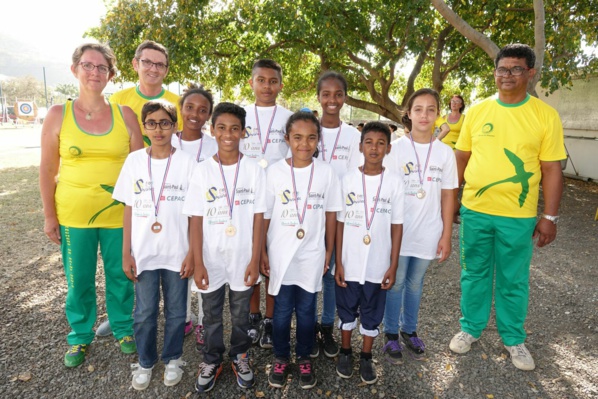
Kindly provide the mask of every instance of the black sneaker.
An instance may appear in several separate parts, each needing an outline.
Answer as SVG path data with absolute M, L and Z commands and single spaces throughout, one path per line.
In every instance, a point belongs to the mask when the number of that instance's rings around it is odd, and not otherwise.
M 276 358 L 272 366 L 272 368 L 268 377 L 268 382 L 270 386 L 277 388 L 283 388 L 287 381 L 288 376 L 289 372 L 289 364 L 288 360 L 280 358 Z
M 335 340 L 333 333 L 333 326 L 329 326 L 321 325 L 321 335 L 322 345 L 324 350 L 324 354 L 331 359 L 339 354 L 339 348 Z
M 259 335 L 259 329 L 260 321 L 262 320 L 262 316 L 261 313 L 250 313 L 249 315 L 249 319 L 250 327 L 247 333 L 252 342 L 252 344 L 257 344 L 259 341 L 260 336 Z
M 418 337 L 416 332 L 409 334 L 401 331 L 400 334 L 401 338 L 409 352 L 409 353 L 414 359 L 419 360 L 423 359 L 425 355 L 425 345 L 422 340 Z
M 360 372 L 361 380 L 367 384 L 374 384 L 378 379 L 375 371 L 373 365 L 372 359 L 360 358 Z
M 299 383 L 302 389 L 308 389 L 312 388 L 316 385 L 317 381 L 314 372 L 311 360 L 310 358 L 300 358 L 297 363 L 298 363 L 300 377 L 299 378 Z
M 234 359 L 231 365 L 237 379 L 238 385 L 242 388 L 252 388 L 255 382 L 253 370 L 252 370 L 247 353 L 237 355 L 236 359 Z
M 389 362 L 393 364 L 402 364 L 402 353 L 403 347 L 400 343 L 398 338 L 398 334 L 392 336 L 386 333 L 385 340 L 385 344 L 382 349 L 385 359 Z
M 338 359 L 336 367 L 337 374 L 343 378 L 351 378 L 353 374 L 353 358 L 352 354 L 346 354 L 340 353 Z
M 269 349 L 273 347 L 272 330 L 272 319 L 267 317 L 260 322 L 259 332 L 260 331 L 259 347 Z
M 318 357 L 320 352 L 320 339 L 321 327 L 319 322 L 316 322 L 315 326 L 314 341 L 310 355 L 312 359 Z
M 222 370 L 222 365 L 209 364 L 202 362 L 199 366 L 198 376 L 195 382 L 195 388 L 197 392 L 203 393 L 212 390 L 214 386 L 216 381 Z

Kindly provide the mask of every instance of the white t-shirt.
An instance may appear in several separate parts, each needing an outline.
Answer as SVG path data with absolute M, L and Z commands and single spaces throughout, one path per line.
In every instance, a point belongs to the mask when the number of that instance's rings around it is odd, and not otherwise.
M 339 179 L 342 179 L 343 175 L 349 170 L 362 165 L 364 160 L 362 155 L 359 150 L 359 146 L 361 138 L 361 133 L 353 127 L 341 121 L 340 131 L 339 135 L 339 128 L 328 128 L 322 127 L 322 137 L 319 144 L 319 152 L 318 159 L 330 164 L 336 172 Z M 337 137 L 338 135 L 338 142 L 335 147 Z
M 198 162 L 201 162 L 211 157 L 217 153 L 218 147 L 214 138 L 204 133 L 200 139 L 191 141 L 181 140 L 179 136 L 173 134 L 171 142 L 173 147 L 180 149 L 189 154 Z
M 270 223 L 267 235 L 267 245 L 270 268 L 269 294 L 277 295 L 282 285 L 296 285 L 311 293 L 320 292 L 325 261 L 325 238 L 326 212 L 336 212 L 342 209 L 339 181 L 333 169 L 325 163 L 314 160 L 313 178 L 302 227 L 300 226 L 295 201 L 290 165 L 284 159 L 267 168 L 267 210 L 264 216 Z M 299 213 L 302 214 L 312 168 L 308 166 L 303 168 L 294 168 Z M 300 227 L 305 231 L 304 239 L 298 239 L 296 234 Z
M 240 146 L 241 152 L 248 157 L 258 160 L 265 158 L 269 166 L 288 155 L 289 148 L 284 138 L 286 132 L 285 127 L 288 119 L 293 113 L 280 105 L 268 107 L 260 107 L 253 104 L 245 107 L 246 114 L 246 135 L 241 141 Z M 265 144 L 268 139 L 265 156 L 262 156 L 262 149 Z M 256 107 L 259 120 L 259 126 L 256 118 Z M 271 120 L 272 122 L 268 136 L 268 130 Z M 273 114 L 274 118 L 272 121 Z
M 228 283 L 233 291 L 243 291 L 249 289 L 244 283 L 244 276 L 252 256 L 253 221 L 254 215 L 266 211 L 264 186 L 265 178 L 263 169 L 253 160 L 243 156 L 240 162 L 231 223 L 236 229 L 235 236 L 227 236 L 224 231 L 229 225 L 229 208 L 218 162 L 211 158 L 198 164 L 192 176 L 183 210 L 187 216 L 203 216 L 203 260 L 209 277 L 209 289 L 199 291 L 195 285 L 193 289 L 207 294 Z M 229 192 L 229 198 L 232 197 L 237 164 L 222 166 Z
M 164 188 L 159 204 L 159 211 L 157 220 L 162 226 L 160 233 L 154 233 L 151 227 L 156 221 L 154 204 L 152 202 L 152 185 L 156 201 L 160 194 L 168 159 L 151 159 L 151 166 L 152 178 L 150 179 L 148 164 L 149 156 L 144 148 L 129 154 L 122 168 L 113 192 L 113 198 L 132 207 L 131 234 L 131 252 L 136 262 L 138 275 L 145 270 L 152 270 L 163 269 L 179 272 L 183 261 L 187 255 L 189 247 L 188 228 L 188 217 L 182 214 L 183 204 L 195 163 L 192 157 L 183 151 L 177 150 L 173 153 Z
M 369 234 L 371 242 L 368 246 L 363 241 L 367 231 L 366 217 L 371 219 L 380 181 L 381 175 L 371 176 L 365 175 L 368 211 L 366 216 L 363 191 L 362 174 L 357 167 L 347 172 L 342 180 L 343 210 L 337 214 L 337 221 L 344 223 L 343 236 L 342 259 L 346 281 L 354 281 L 363 284 L 367 281 L 373 283 L 381 283 L 384 275 L 390 266 L 392 241 L 391 240 L 391 224 L 403 224 L 404 188 L 399 175 L 395 172 L 388 169 L 384 171 L 379 197 L 375 210 L 375 214 L 371 222 Z
M 441 215 L 441 190 L 458 188 L 456 161 L 453 150 L 447 145 L 435 139 L 432 144 L 432 148 L 427 169 L 423 172 L 430 144 L 414 143 L 421 165 L 424 189 L 426 193 L 424 199 L 419 199 L 415 196 L 420 187 L 418 172 L 418 161 L 415 155 L 413 147 L 409 138 L 405 136 L 397 141 L 392 147 L 391 152 L 385 159 L 385 165 L 391 170 L 395 170 L 403 177 L 405 188 L 405 213 L 402 244 L 400 254 L 404 256 L 411 256 L 426 259 L 435 259 L 438 243 L 443 231 L 443 225 Z

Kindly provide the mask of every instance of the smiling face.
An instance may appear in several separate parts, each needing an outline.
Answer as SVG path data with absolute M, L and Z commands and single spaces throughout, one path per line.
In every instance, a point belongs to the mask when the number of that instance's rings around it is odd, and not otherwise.
M 239 143 L 244 134 L 244 130 L 241 122 L 236 115 L 228 113 L 222 113 L 212 122 L 211 131 L 218 145 L 219 153 L 239 153 Z
M 148 113 L 144 121 L 144 125 L 152 122 L 156 124 L 155 129 L 151 130 L 144 126 L 144 132 L 150 140 L 152 148 L 163 147 L 170 147 L 172 136 L 176 130 L 176 123 L 172 124 L 169 128 L 165 128 L 159 125 L 162 121 L 173 122 L 170 116 L 163 108 L 151 113 Z
M 376 164 L 381 165 L 384 157 L 386 155 L 390 152 L 391 147 L 389 144 L 386 134 L 379 131 L 372 130 L 367 132 L 359 146 L 360 152 L 363 153 L 366 164 Z
M 311 120 L 298 120 L 293 123 L 290 130 L 285 136 L 285 140 L 289 146 L 292 154 L 294 166 L 303 167 L 311 164 L 313 156 L 316 150 L 319 139 L 317 126 Z
M 411 132 L 416 133 L 430 134 L 433 131 L 435 122 L 439 114 L 439 105 L 435 97 L 430 94 L 422 94 L 414 99 L 411 107 L 407 114 L 411 120 L 412 124 Z
M 82 55 L 79 64 L 71 66 L 71 70 L 73 74 L 79 81 L 80 87 L 90 90 L 102 92 L 110 79 L 110 73 L 101 73 L 97 67 L 90 71 L 85 70 L 80 64 L 83 63 L 90 63 L 96 66 L 102 65 L 108 67 L 108 63 L 105 57 L 99 51 L 93 50 L 85 50 Z
M 254 70 L 253 77 L 248 81 L 255 95 L 257 106 L 274 106 L 278 95 L 283 87 L 282 81 L 278 71 L 270 68 L 259 67 Z
M 344 104 L 346 99 L 346 94 L 342 84 L 337 78 L 330 78 L 321 82 L 321 86 L 318 95 L 318 100 L 321 105 L 323 114 L 335 116 L 339 115 L 340 111 Z
M 150 61 L 156 64 L 168 65 L 168 62 L 165 54 L 157 50 L 151 49 L 144 49 L 141 53 L 140 59 L 134 58 L 132 62 L 134 69 L 138 74 L 140 83 L 143 86 L 161 86 L 165 77 L 168 72 L 168 68 L 161 70 L 155 65 L 152 64 L 149 68 L 143 65 L 142 60 L 146 61 Z
M 518 76 L 514 76 L 510 73 L 507 74 L 501 77 L 497 76 L 496 71 L 494 72 L 495 82 L 500 94 L 517 95 L 525 95 L 529 80 L 532 79 L 535 74 L 535 69 L 528 69 L 525 58 L 504 57 L 498 61 L 496 69 L 501 68 L 505 68 L 510 69 L 514 67 L 520 67 L 525 69 L 522 74 Z
M 209 100 L 200 94 L 191 94 L 186 97 L 182 105 L 181 112 L 184 123 L 183 124 L 185 129 L 196 131 L 200 131 L 210 116 L 210 110 L 211 106 Z

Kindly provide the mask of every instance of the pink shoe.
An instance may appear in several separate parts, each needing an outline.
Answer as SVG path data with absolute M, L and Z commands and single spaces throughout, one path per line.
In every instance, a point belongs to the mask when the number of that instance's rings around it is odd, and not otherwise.
M 186 336 L 192 333 L 193 331 L 193 325 L 191 320 L 185 324 L 184 335 Z

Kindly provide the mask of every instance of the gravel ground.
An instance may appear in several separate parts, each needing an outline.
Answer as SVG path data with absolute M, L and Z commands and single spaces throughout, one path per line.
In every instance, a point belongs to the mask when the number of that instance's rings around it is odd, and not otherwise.
M 203 396 L 217 398 L 295 398 L 299 397 L 362 398 L 585 398 L 598 397 L 598 315 L 597 222 L 593 221 L 598 203 L 598 185 L 567 179 L 557 241 L 546 248 L 536 250 L 532 262 L 530 304 L 526 327 L 528 334 L 527 346 L 535 357 L 536 371 L 524 372 L 515 369 L 501 343 L 493 319 L 481 339 L 467 355 L 454 355 L 448 348 L 449 339 L 459 330 L 459 269 L 455 250 L 458 244 L 456 227 L 453 233 L 454 252 L 444 265 L 433 264 L 427 273 L 420 315 L 420 336 L 427 344 L 427 358 L 423 361 L 406 360 L 402 365 L 394 366 L 384 361 L 380 354 L 382 338 L 377 339 L 374 354 L 380 382 L 366 387 L 355 373 L 351 380 L 343 380 L 336 375 L 334 361 L 321 355 L 315 362 L 318 384 L 311 391 L 301 391 L 295 376 L 283 391 L 268 388 L 267 375 L 272 357 L 270 351 L 253 348 L 257 384 L 253 390 L 237 388 L 228 360 L 214 390 Z M 193 380 L 200 360 L 191 337 L 185 340 L 184 358 L 187 362 L 184 378 L 178 386 L 167 389 L 162 382 L 162 364 L 156 367 L 151 385 L 145 392 L 136 392 L 130 386 L 130 363 L 137 361 L 135 356 L 121 354 L 114 338 L 104 338 L 93 341 L 83 366 L 70 370 L 63 367 L 62 358 L 67 348 L 65 337 L 69 330 L 64 314 L 65 281 L 58 247 L 48 241 L 42 232 L 43 220 L 37 185 L 37 168 L 31 167 L 0 170 L 0 222 L 3 230 L 0 245 L 0 398 L 171 398 L 194 397 Z M 103 276 L 98 271 L 98 315 L 104 320 Z M 354 349 L 360 345 L 360 337 L 354 334 Z

